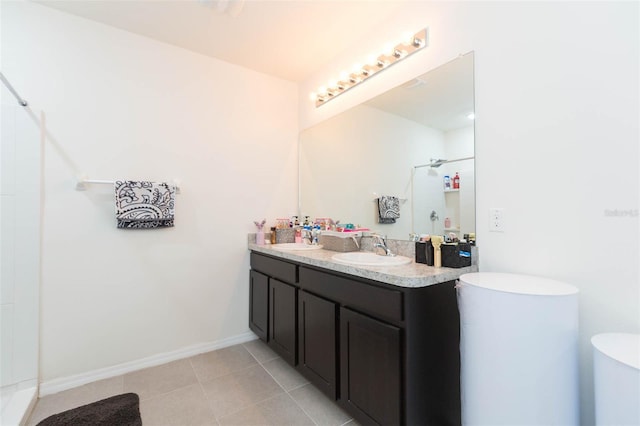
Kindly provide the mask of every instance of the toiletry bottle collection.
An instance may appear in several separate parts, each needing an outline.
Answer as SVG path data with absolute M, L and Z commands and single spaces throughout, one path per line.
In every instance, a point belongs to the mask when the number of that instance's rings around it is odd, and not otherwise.
M 304 233 L 311 236 L 309 242 L 317 245 L 321 231 L 328 230 L 342 232 L 369 231 L 369 228 L 362 228 L 351 223 L 343 224 L 330 218 L 317 218 L 311 222 L 310 216 L 303 216 L 302 224 L 297 215 L 290 218 L 277 218 L 275 225 L 270 227 L 270 238 L 268 242 L 272 244 L 287 243 L 301 243 L 303 242 L 303 231 L 309 231 Z M 258 228 L 258 232 L 256 236 L 256 244 L 260 245 L 265 244 L 262 226 L 259 226 L 259 222 L 254 222 Z M 266 222 L 263 220 L 262 225 Z
M 455 175 L 452 179 L 451 177 L 447 175 L 444 176 L 444 190 L 447 191 L 458 189 L 460 189 L 460 178 L 458 173 L 457 171 Z

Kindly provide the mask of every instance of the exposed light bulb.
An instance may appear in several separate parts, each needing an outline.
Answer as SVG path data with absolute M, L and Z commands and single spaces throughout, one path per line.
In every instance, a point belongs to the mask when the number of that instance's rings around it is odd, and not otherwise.
M 403 50 L 398 49 L 394 49 L 393 54 L 394 57 L 400 59 L 398 58 L 403 58 L 401 57 L 406 56 L 407 52 Z
M 311 92 L 309 96 L 309 99 L 312 101 L 316 101 L 318 99 L 318 95 L 314 92 Z
M 354 64 L 350 71 L 341 71 L 338 79 L 329 81 L 327 87 L 323 86 L 319 87 L 316 93 L 310 95 L 310 99 L 315 100 L 316 106 L 329 101 L 333 98 L 340 95 L 355 86 L 361 83 L 381 71 L 385 68 L 391 66 L 422 49 L 426 45 L 427 29 L 424 29 L 419 32 L 412 34 L 408 32 L 403 33 L 401 41 L 395 44 L 387 43 L 383 46 L 383 53 L 379 55 L 367 55 L 364 65 L 360 63 Z M 247 1 L 245 0 L 222 0 L 225 1 Z M 200 1 L 214 1 L 212 0 L 197 0 Z
M 473 120 L 475 119 L 475 114 L 472 112 L 473 113 L 469 113 L 467 116 L 468 119 Z

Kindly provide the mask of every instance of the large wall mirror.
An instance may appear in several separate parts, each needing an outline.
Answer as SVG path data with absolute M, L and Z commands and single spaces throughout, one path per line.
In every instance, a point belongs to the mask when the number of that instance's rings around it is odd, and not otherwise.
M 366 102 L 303 131 L 300 136 L 299 163 L 300 215 L 315 218 L 327 218 L 368 228 L 393 239 L 409 239 L 411 234 L 448 234 L 454 231 L 459 237 L 475 232 L 474 109 L 473 53 L 467 53 Z M 399 199 L 399 216 L 394 223 L 380 223 L 377 199 L 382 195 Z M 445 176 L 449 176 L 450 188 L 445 188 Z M 457 173 L 459 184 L 455 189 L 453 183 Z

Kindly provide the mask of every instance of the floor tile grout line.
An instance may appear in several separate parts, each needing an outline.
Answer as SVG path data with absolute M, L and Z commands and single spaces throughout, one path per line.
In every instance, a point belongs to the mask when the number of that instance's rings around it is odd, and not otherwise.
M 216 426 L 220 426 L 220 422 L 217 417 L 209 399 L 201 381 L 198 378 L 197 382 L 202 392 L 203 396 L 212 415 L 212 416 L 216 423 Z
M 288 390 L 287 392 L 289 393 L 291 392 L 299 389 L 310 384 L 313 384 L 309 381 L 306 382 L 301 384 L 295 387 Z
M 193 366 L 192 357 L 188 358 L 194 371 L 195 376 L 199 383 L 205 383 L 236 373 L 244 371 L 250 368 L 258 366 L 262 366 L 252 353 L 242 345 L 245 350 L 251 355 L 256 362 L 244 367 L 237 369 L 232 370 L 218 376 L 216 376 L 208 380 L 202 380 L 198 374 L 194 365 Z M 204 354 L 212 352 L 216 351 L 205 352 Z
M 274 353 L 274 357 L 263 361 L 260 361 L 256 355 L 250 350 L 246 347 L 246 343 L 243 343 L 242 345 L 243 347 L 256 361 L 257 362 L 262 365 L 263 364 L 266 362 L 268 362 L 278 358 L 280 358 L 281 357 Z M 260 339 L 255 339 L 258 340 Z M 266 342 L 265 345 L 266 347 Z
M 314 417 L 301 406 L 298 402 L 290 393 L 291 392 L 286 392 L 289 397 L 302 411 L 313 423 L 314 425 L 319 426 L 319 424 Z M 313 385 L 310 383 L 306 383 L 304 386 L 309 385 Z M 302 386 L 300 386 L 292 390 L 301 388 Z
M 219 426 L 220 424 L 220 419 L 237 413 L 245 409 L 252 407 L 282 394 L 286 394 L 288 392 L 284 388 L 251 353 L 248 349 L 244 348 L 244 349 L 251 354 L 256 361 L 256 363 L 240 369 L 213 378 L 207 381 L 201 381 L 196 373 L 197 380 L 203 391 L 209 407 L 211 407 L 210 401 L 203 386 L 203 383 L 207 383 L 218 379 L 247 370 L 251 368 L 259 367 L 271 377 L 280 388 L 281 392 L 275 395 L 270 396 L 232 411 L 220 417 L 216 416 L 214 411 L 214 417 Z
M 269 375 L 280 388 L 282 392 L 271 396 L 233 411 L 222 416 L 220 418 L 215 417 L 219 424 L 221 419 L 237 413 L 243 410 L 260 404 L 284 394 L 295 403 L 298 408 L 312 421 L 314 425 L 318 426 L 318 424 L 310 414 L 300 406 L 296 400 L 290 395 L 288 390 L 261 364 L 257 364 Z M 310 384 L 310 381 L 304 384 L 293 389 L 292 390 L 298 389 L 303 386 Z
M 173 392 L 184 389 L 195 384 L 200 384 L 197 373 L 196 373 L 195 369 L 192 364 L 190 358 L 186 358 L 185 360 L 188 361 L 195 379 L 197 380 L 193 383 L 176 388 L 166 392 L 160 393 L 144 399 L 140 397 L 136 391 L 129 391 L 137 394 L 140 400 L 140 402 L 158 397 L 160 396 L 167 395 Z M 125 393 L 125 379 L 126 373 L 123 377 L 123 393 Z M 141 369 L 137 371 L 142 371 Z
M 307 381 L 304 383 L 291 389 L 286 389 L 284 385 L 280 383 L 276 377 L 265 367 L 261 363 L 261 366 L 283 390 L 285 393 L 289 393 L 292 390 L 298 389 L 299 388 L 310 383 L 311 382 Z M 291 367 L 296 374 L 301 374 L 293 367 L 292 367 L 288 364 L 287 364 L 285 360 L 285 365 Z
M 298 402 L 290 393 L 305 386 L 309 385 L 313 386 L 313 384 L 308 381 L 295 387 L 288 390 L 277 380 L 275 376 L 266 369 L 263 364 L 274 360 L 279 358 L 282 359 L 281 357 L 277 356 L 272 359 L 264 361 L 264 363 L 260 362 L 250 350 L 245 347 L 246 350 L 257 360 L 259 364 L 272 379 L 281 387 L 284 392 L 301 410 L 313 423 L 314 425 L 319 426 L 317 422 L 314 417 L 301 406 Z M 351 418 L 341 425 L 339 425 L 343 426 L 354 419 Z M 294 372 L 297 374 L 301 374 L 293 367 L 292 367 Z M 254 406 L 269 399 L 269 398 L 254 404 Z M 331 402 L 335 404 L 335 400 Z M 290 364 L 286 364 L 287 366 Z
M 198 382 L 202 384 L 204 384 L 226 377 L 230 375 L 239 373 L 243 372 L 252 368 L 260 367 L 265 368 L 263 366 L 257 363 L 256 363 L 243 368 L 231 371 L 226 373 L 219 376 L 214 377 L 208 380 L 200 380 L 198 377 Z M 276 382 L 278 385 L 280 384 Z
M 199 384 L 199 382 L 195 382 L 188 385 L 186 385 L 173 389 L 170 391 L 165 392 L 154 395 L 150 397 L 144 398 L 145 399 L 140 398 L 140 403 L 153 399 L 164 396 L 166 396 L 177 391 L 183 390 L 189 387 L 194 385 Z M 137 395 L 137 392 L 130 392 L 132 393 L 136 393 Z
M 275 382 L 283 391 L 284 393 L 288 393 L 287 389 L 276 379 L 274 375 L 269 372 L 264 366 L 265 365 L 260 364 L 260 365 L 263 369 Z
M 314 425 L 318 426 L 318 424 L 314 418 L 310 414 L 290 395 L 290 391 L 297 389 L 310 384 L 310 382 L 305 383 L 292 389 L 288 390 L 277 380 L 273 374 L 271 374 L 261 363 L 261 366 L 283 390 L 285 394 L 289 397 L 313 423 Z M 298 375 L 299 374 L 294 368 L 294 370 Z
M 302 388 L 306 386 L 311 386 L 315 389 L 319 391 L 319 390 L 312 382 L 308 382 L 295 388 L 294 388 L 287 392 L 300 408 L 306 413 L 308 413 L 304 409 L 298 402 L 295 397 L 291 396 L 291 392 Z M 348 415 L 350 414 L 346 412 L 339 406 L 338 402 L 330 399 L 327 400 L 332 404 L 346 414 Z M 348 417 L 350 418 L 338 426 L 344 426 L 355 419 L 352 417 Z M 317 425 L 314 418 L 309 414 L 307 414 L 314 422 Z
M 222 419 L 238 413 L 239 412 L 258 405 L 265 402 L 280 396 L 287 393 L 284 391 L 278 393 L 274 395 L 269 396 L 256 402 L 246 405 L 230 412 L 220 417 L 215 417 L 218 422 L 220 425 L 219 419 Z
M 198 383 L 203 392 L 205 398 L 207 402 L 207 405 L 211 411 L 216 422 L 218 426 L 221 426 L 220 419 L 236 413 L 259 403 L 270 398 L 266 398 L 256 403 L 245 406 L 232 411 L 220 417 L 218 417 L 212 407 L 211 402 L 204 388 L 203 384 L 217 380 L 221 378 L 247 370 L 259 366 L 264 370 L 264 368 L 256 359 L 256 363 L 240 369 L 232 371 L 205 381 L 201 380 L 197 373 L 195 374 Z M 195 373 L 195 368 L 192 363 L 191 365 Z M 253 356 L 250 351 L 244 348 L 248 352 Z M 190 363 L 191 363 L 191 359 L 189 359 Z

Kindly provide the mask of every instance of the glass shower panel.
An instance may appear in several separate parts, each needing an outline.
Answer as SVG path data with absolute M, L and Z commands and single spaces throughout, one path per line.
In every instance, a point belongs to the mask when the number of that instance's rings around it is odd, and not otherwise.
M 33 109 L 5 104 L 10 98 L 3 89 L 3 100 L 0 118 L 0 323 L 0 379 L 2 402 L 2 423 L 8 420 L 8 412 L 15 413 L 18 400 L 24 400 L 24 394 L 34 395 L 37 388 L 38 368 L 40 260 L 41 222 L 41 169 L 42 138 L 40 128 L 41 114 Z

